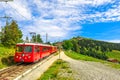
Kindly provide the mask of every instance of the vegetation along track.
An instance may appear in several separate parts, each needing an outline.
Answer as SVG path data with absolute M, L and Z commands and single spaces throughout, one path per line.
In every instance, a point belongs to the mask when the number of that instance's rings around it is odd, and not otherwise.
M 12 66 L 7 68 L 0 71 L 0 80 L 12 80 L 16 78 L 18 76 L 25 73 L 26 71 L 32 68 L 35 69 L 33 67 L 37 65 L 38 66 L 40 66 L 39 63 L 40 62 L 41 64 L 47 62 L 45 61 L 49 59 L 53 56 L 55 55 L 53 54 L 50 56 L 45 58 L 40 61 L 36 62 L 37 63 L 23 63 Z

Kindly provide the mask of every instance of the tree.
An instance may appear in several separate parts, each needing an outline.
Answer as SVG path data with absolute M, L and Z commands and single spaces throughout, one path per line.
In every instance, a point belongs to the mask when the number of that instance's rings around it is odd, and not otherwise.
M 63 48 L 67 50 L 71 50 L 73 47 L 73 45 L 71 41 L 69 40 L 65 40 L 63 43 Z
M 40 34 L 36 34 L 38 35 L 32 35 L 31 43 L 32 42 L 44 43 L 43 42 L 41 38 Z
M 40 34 L 37 34 L 37 42 L 39 43 L 43 43 L 42 39 L 41 38 Z
M 26 38 L 25 42 L 29 42 L 29 39 L 27 35 Z
M 78 44 L 78 41 L 76 40 L 72 40 L 73 48 L 72 47 L 73 51 L 74 51 L 78 53 L 80 53 L 80 48 Z
M 51 43 L 49 42 L 45 43 L 51 45 Z
M 2 32 L 4 33 L 2 33 L 1 42 L 2 44 L 7 47 L 14 47 L 16 43 L 21 42 L 22 41 L 21 37 L 22 39 L 22 32 L 19 28 L 17 23 L 15 23 L 17 22 L 13 20 L 8 26 L 8 24 L 4 27 Z
M 36 42 L 36 35 L 32 35 L 31 43 L 32 42 Z

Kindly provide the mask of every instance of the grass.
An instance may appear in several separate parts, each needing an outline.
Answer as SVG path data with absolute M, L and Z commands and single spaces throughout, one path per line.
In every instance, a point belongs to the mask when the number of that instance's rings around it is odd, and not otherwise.
M 75 80 L 73 79 L 68 76 L 61 76 L 59 75 L 61 71 L 66 70 L 68 71 L 63 71 L 68 73 L 70 74 L 73 72 L 69 70 L 69 66 L 68 63 L 60 59 L 59 59 L 53 63 L 52 66 L 50 66 L 48 70 L 45 72 L 44 73 L 38 80 Z M 61 73 L 64 74 L 63 72 Z
M 14 49 L 10 49 L 5 47 L 0 47 L 0 69 L 11 65 L 14 64 L 13 58 L 14 54 L 15 49 L 14 51 Z
M 71 51 L 64 51 L 66 55 L 74 59 L 79 60 L 89 61 L 93 61 L 97 62 L 104 61 L 102 60 L 88 56 L 84 55 Z
M 119 60 L 120 62 L 120 51 L 114 50 L 111 52 L 107 52 L 106 54 L 109 58 L 113 58 Z
M 0 57 L 6 57 L 14 55 L 14 51 L 16 50 L 7 48 L 4 47 L 0 47 Z
M 84 55 L 71 51 L 64 51 L 66 55 L 74 59 L 79 60 L 89 61 L 100 62 L 108 66 L 118 69 L 120 69 L 120 64 L 110 62 L 103 60 L 92 57 Z M 110 57 L 110 56 L 109 55 L 109 57 Z

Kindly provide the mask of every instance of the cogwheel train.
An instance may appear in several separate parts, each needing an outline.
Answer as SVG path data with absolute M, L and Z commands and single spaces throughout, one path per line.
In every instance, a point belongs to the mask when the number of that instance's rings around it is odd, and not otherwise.
M 23 62 L 28 63 L 35 62 L 47 56 L 48 56 L 53 53 L 57 52 L 57 47 L 55 46 L 43 44 L 33 43 L 20 43 L 16 44 L 16 49 L 14 59 L 15 62 Z

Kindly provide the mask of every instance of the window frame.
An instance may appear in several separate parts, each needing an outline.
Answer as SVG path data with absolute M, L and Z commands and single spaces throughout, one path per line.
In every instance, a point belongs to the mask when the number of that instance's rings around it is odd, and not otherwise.
M 40 46 L 34 46 L 34 52 L 39 53 L 40 51 Z
M 24 51 L 24 46 L 22 46 L 18 45 L 17 47 L 16 45 L 16 52 L 18 52 L 19 53 Z M 20 49 L 21 46 L 21 51 Z
M 27 46 L 24 46 L 24 52 L 27 53 L 32 53 L 33 49 L 32 51 L 32 46 L 31 45 L 27 45 Z M 25 48 L 27 47 L 31 47 L 30 51 L 25 51 Z

